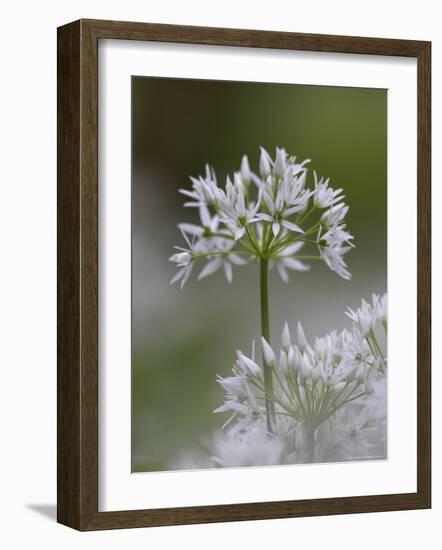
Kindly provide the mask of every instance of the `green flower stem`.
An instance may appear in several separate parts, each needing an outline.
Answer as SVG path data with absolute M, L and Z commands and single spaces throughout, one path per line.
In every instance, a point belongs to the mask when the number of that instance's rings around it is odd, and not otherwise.
M 297 222 L 299 224 L 305 222 L 306 219 L 316 210 L 316 206 L 313 204 L 308 211 L 298 217 Z
M 373 329 L 371 329 L 368 336 L 367 340 L 371 341 L 375 349 L 375 351 L 374 356 L 378 355 L 380 357 L 381 361 L 382 368 L 382 372 L 385 372 L 387 365 L 380 346 L 375 333 Z
M 324 419 L 324 421 L 331 417 L 331 416 L 341 408 L 347 404 L 354 401 L 359 398 L 364 396 L 367 395 L 365 391 L 360 393 L 355 396 L 347 398 L 346 400 L 340 403 L 335 407 L 331 410 L 329 411 L 328 418 Z
M 214 257 L 216 256 L 225 257 L 232 253 L 241 255 L 242 254 L 250 255 L 250 252 L 246 250 L 230 250 L 228 251 L 216 251 L 204 253 L 195 253 L 194 252 L 193 257 L 195 260 L 200 258 L 209 257 Z
M 209 237 L 221 237 L 230 240 L 234 240 L 234 238 L 233 236 L 226 233 L 214 232 L 210 232 Z
M 261 314 L 261 334 L 270 345 L 269 307 L 268 292 L 268 259 L 260 258 L 260 292 Z M 273 393 L 273 383 L 271 367 L 267 365 L 263 354 L 263 363 L 264 367 L 263 371 L 264 375 L 264 384 L 266 388 L 268 388 L 270 393 Z M 265 405 L 267 430 L 272 434 L 272 417 L 274 413 L 274 404 L 268 399 L 266 394 Z
M 273 243 L 271 250 L 271 254 L 277 254 L 280 250 L 284 248 L 290 244 L 301 241 L 314 244 L 316 245 L 318 241 L 314 240 L 315 241 L 305 239 L 305 237 L 317 232 L 317 230 L 320 224 L 318 222 L 309 229 L 303 233 L 296 237 L 294 237 L 291 235 L 286 236 L 279 240 Z

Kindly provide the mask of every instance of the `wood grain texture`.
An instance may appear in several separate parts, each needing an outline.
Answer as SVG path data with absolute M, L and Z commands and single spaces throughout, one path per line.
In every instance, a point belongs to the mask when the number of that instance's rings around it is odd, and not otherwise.
M 81 386 L 79 344 L 80 320 L 80 305 L 79 301 L 80 287 L 80 210 L 79 197 L 80 161 L 80 23 L 76 22 L 58 31 L 57 101 L 58 105 L 57 129 L 58 133 L 57 171 L 57 376 L 57 517 L 59 522 L 75 527 L 79 527 L 79 512 L 81 499 L 80 488 L 80 431 L 79 427 L 81 410 L 80 393 Z
M 425 43 L 418 57 L 418 113 L 417 176 L 418 180 L 417 193 L 418 236 L 417 247 L 418 274 L 417 281 L 418 312 L 417 327 L 417 364 L 418 368 L 417 379 L 417 435 L 418 457 L 417 479 L 418 491 L 431 507 L 431 43 Z
M 58 211 L 57 216 L 58 238 L 58 449 L 58 522 L 80 530 L 89 530 L 216 522 L 428 508 L 431 504 L 431 369 L 430 362 L 431 326 L 430 233 L 431 99 L 430 92 L 431 50 L 429 42 L 385 39 L 182 26 L 110 21 L 80 20 L 58 28 Z M 102 38 L 278 49 L 416 57 L 418 64 L 418 387 L 418 426 L 417 493 L 339 498 L 128 511 L 98 512 L 98 206 L 98 41 Z

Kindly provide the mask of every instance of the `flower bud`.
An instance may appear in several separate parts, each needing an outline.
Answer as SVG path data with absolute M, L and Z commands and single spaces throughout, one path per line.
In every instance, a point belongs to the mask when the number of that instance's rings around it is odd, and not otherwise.
M 298 320 L 297 329 L 297 337 L 298 345 L 301 351 L 304 351 L 306 347 L 307 349 L 308 343 L 305 334 L 302 327 L 301 323 Z
M 296 370 L 300 370 L 301 367 L 302 357 L 298 347 L 296 346 L 290 349 L 293 350 L 293 360 L 292 358 L 293 365 Z
M 240 171 L 241 175 L 242 181 L 245 185 L 249 184 L 251 180 L 251 175 L 249 163 L 248 158 L 245 154 L 242 158 Z
M 182 253 L 177 253 L 173 255 L 170 257 L 170 261 L 177 263 L 179 265 L 186 265 L 190 263 L 191 259 L 191 255 L 187 252 L 180 252 Z
M 279 363 L 279 367 L 282 373 L 286 374 L 287 373 L 288 365 L 288 361 L 286 352 L 283 350 L 280 351 Z
M 259 366 L 252 360 L 246 356 L 240 351 L 237 351 L 237 356 L 240 368 L 241 367 L 247 373 L 253 375 L 251 376 L 256 376 L 260 374 L 261 370 Z
M 295 362 L 294 358 L 295 354 L 294 349 L 293 347 L 290 347 L 287 354 L 287 363 L 289 368 L 295 368 Z
M 291 342 L 289 330 L 287 322 L 285 322 L 282 334 L 281 343 L 282 347 L 284 351 L 288 352 L 291 346 Z
M 273 173 L 275 177 L 281 178 L 284 176 L 286 164 L 286 150 L 277 148 L 276 157 L 274 166 Z
M 311 378 L 313 373 L 313 368 L 308 362 L 305 357 L 306 356 L 302 356 L 301 364 L 300 367 L 300 371 L 304 380 L 304 381 Z
M 273 350 L 264 337 L 261 337 L 262 346 L 265 363 L 269 366 L 275 366 L 276 364 L 276 358 L 274 353 Z
M 269 176 L 271 171 L 271 167 L 268 154 L 262 147 L 261 149 L 261 153 L 259 167 L 261 177 L 265 180 Z
M 311 377 L 312 383 L 315 384 L 317 383 L 320 378 L 320 372 L 318 366 L 315 366 L 317 367 L 312 368 Z

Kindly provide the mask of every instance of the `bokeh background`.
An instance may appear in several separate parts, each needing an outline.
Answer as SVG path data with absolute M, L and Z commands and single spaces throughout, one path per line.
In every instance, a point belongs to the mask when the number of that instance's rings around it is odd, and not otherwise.
M 356 307 L 361 299 L 387 290 L 387 90 L 375 89 L 132 77 L 132 293 L 132 470 L 136 472 L 175 469 L 184 454 L 202 449 L 206 435 L 221 425 L 226 417 L 211 412 L 223 401 L 223 393 L 216 382 L 216 375 L 228 376 L 237 348 L 250 353 L 252 340 L 259 337 L 259 305 L 258 270 L 255 264 L 235 269 L 233 285 L 229 285 L 221 272 L 199 282 L 192 276 L 182 291 L 168 282 L 176 270 L 168 260 L 174 246 L 183 244 L 176 223 L 196 221 L 196 209 L 183 208 L 183 197 L 177 189 L 190 186 L 189 176 L 203 174 L 206 161 L 215 167 L 219 182 L 239 167 L 242 155 L 248 154 L 252 169 L 257 170 L 261 145 L 273 155 L 276 145 L 301 159 L 312 158 L 310 168 L 331 179 L 332 187 L 343 187 L 350 210 L 346 220 L 357 247 L 346 256 L 353 279 L 349 282 L 340 278 L 322 263 L 314 262 L 309 273 L 292 273 L 289 285 L 281 282 L 276 273 L 270 275 L 270 314 L 273 337 L 278 340 L 285 319 L 293 328 L 300 319 L 309 339 L 334 328 L 338 330 L 352 325 L 344 314 L 347 306 Z

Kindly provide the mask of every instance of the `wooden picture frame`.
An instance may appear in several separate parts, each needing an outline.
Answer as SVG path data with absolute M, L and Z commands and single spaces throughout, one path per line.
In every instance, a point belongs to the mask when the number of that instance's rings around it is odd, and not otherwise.
M 431 114 L 430 95 L 431 43 L 418 41 L 197 27 L 96 20 L 80 20 L 58 28 L 58 459 L 58 522 L 79 530 L 91 530 L 247 520 L 429 508 L 431 504 L 431 463 L 430 284 L 430 166 Z M 338 53 L 412 57 L 417 59 L 418 75 L 418 174 L 418 248 L 418 294 L 417 461 L 417 493 L 411 493 L 207 506 L 104 512 L 98 510 L 98 172 L 98 43 L 100 39 L 131 40 Z

